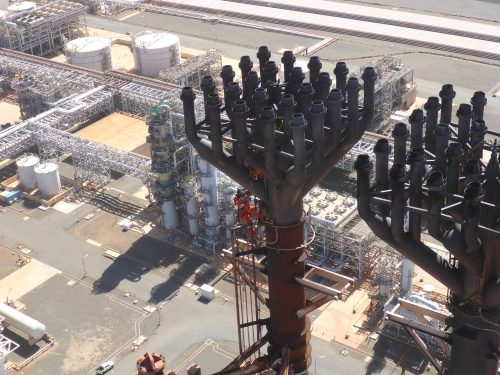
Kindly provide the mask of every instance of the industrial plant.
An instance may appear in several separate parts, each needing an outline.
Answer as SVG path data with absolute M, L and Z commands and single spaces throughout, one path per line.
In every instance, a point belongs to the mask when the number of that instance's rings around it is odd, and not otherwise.
M 429 9 L 392 9 L 392 0 L 377 4 L 353 5 L 331 1 L 225 0 L 201 1 L 49 0 L 40 2 L 8 1 L 0 15 L 0 229 L 0 374 L 212 374 L 217 375 L 262 374 L 297 375 L 427 373 L 442 375 L 497 374 L 499 366 L 498 261 L 494 251 L 500 247 L 499 202 L 500 81 L 500 27 L 478 15 L 472 20 Z

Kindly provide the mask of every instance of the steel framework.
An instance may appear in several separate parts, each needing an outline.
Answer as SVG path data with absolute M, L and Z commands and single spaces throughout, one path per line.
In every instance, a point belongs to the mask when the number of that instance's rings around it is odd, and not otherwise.
M 375 68 L 379 77 L 376 84 L 375 91 L 375 108 L 374 121 L 378 122 L 382 122 L 389 119 L 392 113 L 398 110 L 409 108 L 416 98 L 416 85 L 413 79 L 413 69 L 402 65 L 400 58 L 395 56 L 387 55 L 372 61 L 369 65 Z M 362 74 L 365 66 L 360 67 L 360 74 Z
M 167 82 L 184 87 L 188 86 L 197 89 L 201 89 L 201 84 L 203 76 L 216 76 L 217 73 L 221 71 L 222 65 L 221 55 L 215 50 L 210 50 L 203 54 L 196 56 L 181 64 L 161 72 L 160 73 L 159 78 Z
M 56 0 L 31 11 L 26 11 L 10 16 L 5 20 L 0 22 L 0 47 L 7 48 L 35 55 L 44 56 L 63 48 L 66 41 L 87 35 L 85 19 L 85 6 L 71 1 L 63 0 Z

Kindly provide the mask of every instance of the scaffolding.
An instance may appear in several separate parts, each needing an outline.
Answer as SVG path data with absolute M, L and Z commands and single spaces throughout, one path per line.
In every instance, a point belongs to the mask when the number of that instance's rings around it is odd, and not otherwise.
M 66 41 L 88 35 L 85 20 L 85 7 L 81 4 L 65 0 L 56 0 L 30 11 L 26 11 L 10 16 L 4 21 L 0 21 L 0 47 L 6 48 L 34 55 L 45 56 L 63 48 Z
M 188 86 L 196 89 L 200 89 L 201 80 L 205 76 L 212 76 L 218 78 L 222 67 L 222 61 L 221 54 L 215 50 L 210 50 L 205 53 L 194 57 L 180 64 L 159 73 L 159 78 L 167 82 L 184 87 Z
M 400 58 L 392 55 L 386 55 L 372 61 L 365 66 L 360 67 L 360 77 L 367 66 L 375 67 L 378 77 L 375 88 L 375 113 L 373 123 L 379 124 L 389 119 L 392 113 L 398 110 L 407 109 L 412 105 L 416 98 L 416 85 L 413 79 L 413 69 L 403 65 Z

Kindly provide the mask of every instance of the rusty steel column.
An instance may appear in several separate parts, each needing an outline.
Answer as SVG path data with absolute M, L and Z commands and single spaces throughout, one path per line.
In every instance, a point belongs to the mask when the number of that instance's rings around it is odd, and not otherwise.
M 360 138 L 372 119 L 374 111 L 374 90 L 376 75 L 374 68 L 367 67 L 362 76 L 364 83 L 364 106 L 359 106 L 358 97 L 361 86 L 357 78 L 351 77 L 346 85 L 348 70 L 344 62 L 336 66 L 337 88 L 330 91 L 331 79 L 329 74 L 320 72 L 321 64 L 318 58 L 311 59 L 313 83 L 303 83 L 304 75 L 301 68 L 293 67 L 296 58 L 291 51 L 285 51 L 282 60 L 285 70 L 285 80 L 283 84 L 273 81 L 265 67 L 274 65 L 266 47 L 260 47 L 258 57 L 261 63 L 261 79 L 251 69 L 251 60 L 242 56 L 240 64 L 243 83 L 243 98 L 238 98 L 241 91 L 235 82 L 227 82 L 226 92 L 232 96 L 226 103 L 229 120 L 221 116 L 221 101 L 213 91 L 206 93 L 206 119 L 196 121 L 194 111 L 194 91 L 190 88 L 184 88 L 180 97 L 183 101 L 186 136 L 200 156 L 222 171 L 260 200 L 260 206 L 266 231 L 265 238 L 258 244 L 260 253 L 265 252 L 264 264 L 269 286 L 268 305 L 271 317 L 266 321 L 268 354 L 258 360 L 269 365 L 286 353 L 293 374 L 307 374 L 311 359 L 310 337 L 311 323 L 305 313 L 298 313 L 309 309 L 304 288 L 305 264 L 304 222 L 306 218 L 303 208 L 303 197 L 328 174 Z M 348 103 L 343 102 L 342 90 L 348 93 Z M 229 81 L 230 69 L 225 67 L 226 75 Z M 318 91 L 316 100 L 314 86 Z M 276 93 L 270 96 L 269 89 Z
M 450 293 L 447 305 L 452 317 L 445 322 L 450 327 L 444 334 L 452 348 L 450 362 L 442 373 L 452 375 L 467 375 L 471 374 L 494 375 L 498 373 L 500 346 L 500 170 L 498 155 L 500 138 L 497 133 L 489 132 L 482 118 L 485 101 L 483 92 L 476 92 L 471 102 L 474 108 L 467 104 L 461 104 L 457 112 L 458 124 L 452 122 L 451 107 L 455 93 L 451 85 L 444 85 L 440 93 L 442 104 L 440 123 L 436 124 L 438 103 L 436 97 L 430 97 L 426 105 L 428 130 L 426 129 L 425 148 L 431 155 L 430 160 L 426 160 L 422 143 L 421 126 L 422 116 L 415 111 L 410 118 L 412 129 L 411 149 L 407 160 L 410 165 L 409 177 L 405 169 L 407 132 L 404 124 L 396 124 L 393 132 L 394 140 L 394 164 L 390 172 L 391 186 L 380 196 L 379 185 L 384 183 L 388 160 L 380 140 L 375 147 L 377 171 L 375 185 L 370 187 L 370 174 L 371 164 L 368 155 L 360 155 L 356 162 L 358 212 L 377 236 L 449 288 Z M 426 218 L 428 234 L 442 243 L 450 255 L 449 261 L 438 256 L 422 239 L 422 216 Z M 405 217 L 409 214 L 409 230 L 405 230 Z M 450 129 L 458 129 L 457 139 Z M 474 111 L 475 116 L 471 127 L 470 122 Z M 385 209 L 377 209 L 382 204 L 386 204 Z M 482 160 L 486 154 L 490 160 Z M 390 201 L 386 198 L 389 189 Z M 436 139 L 430 136 L 432 130 Z

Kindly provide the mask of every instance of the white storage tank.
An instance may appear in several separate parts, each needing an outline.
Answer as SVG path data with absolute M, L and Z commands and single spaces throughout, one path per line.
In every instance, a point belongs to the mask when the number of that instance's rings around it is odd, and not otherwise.
M 57 163 L 50 162 L 38 164 L 34 169 L 37 183 L 40 193 L 42 197 L 48 197 L 52 196 L 56 194 L 60 191 L 61 187 L 60 177 Z
M 85 68 L 100 71 L 108 70 L 112 68 L 112 47 L 111 40 L 103 37 L 82 37 L 71 41 L 66 44 L 65 51 L 66 58 L 68 63 Z
M 11 15 L 15 15 L 15 14 L 27 11 L 32 11 L 36 9 L 36 4 L 35 2 L 27 1 L 20 1 L 22 2 L 17 2 L 12 4 L 7 7 L 8 14 Z
M 133 51 L 136 71 L 141 75 L 151 77 L 157 77 L 160 72 L 171 67 L 179 64 L 181 59 L 180 52 L 180 41 L 177 35 L 166 33 L 145 33 L 134 36 L 133 43 Z
M 20 182 L 23 188 L 29 190 L 33 189 L 36 185 L 35 168 L 38 164 L 40 160 L 37 155 L 31 154 L 27 154 L 17 159 L 16 163 L 18 176 Z
M 6 319 L 1 323 L 6 327 L 11 326 L 29 336 L 30 344 L 40 340 L 45 335 L 46 331 L 46 326 L 40 322 L 9 306 L 0 302 L 0 316 L 2 316 Z

